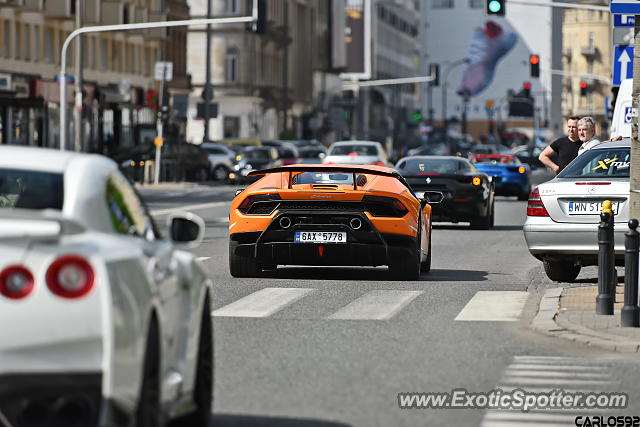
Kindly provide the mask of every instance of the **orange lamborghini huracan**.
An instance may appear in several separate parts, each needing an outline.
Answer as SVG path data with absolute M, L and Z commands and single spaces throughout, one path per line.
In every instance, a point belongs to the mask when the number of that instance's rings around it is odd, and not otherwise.
M 257 276 L 264 270 L 274 270 L 279 265 L 337 265 L 370 266 L 387 265 L 395 279 L 416 280 L 422 272 L 431 270 L 431 204 L 442 200 L 442 193 L 432 192 L 419 201 L 401 175 L 388 167 L 328 164 L 324 165 L 294 165 L 253 172 L 249 175 L 264 175 L 261 179 L 239 192 L 231 204 L 230 217 L 229 265 L 231 275 L 235 277 Z

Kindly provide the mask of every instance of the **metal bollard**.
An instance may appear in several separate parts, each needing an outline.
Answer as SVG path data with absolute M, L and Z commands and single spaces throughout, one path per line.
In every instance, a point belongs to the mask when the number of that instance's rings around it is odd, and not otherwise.
M 640 243 L 640 234 L 637 230 L 639 223 L 637 219 L 632 219 L 628 221 L 629 230 L 625 235 L 625 273 L 624 296 L 624 305 L 621 311 L 621 326 L 626 327 L 636 327 L 640 326 L 639 310 L 638 303 L 638 282 Z
M 613 223 L 613 213 L 611 210 L 611 202 L 607 200 L 602 203 L 602 211 L 600 215 L 601 221 L 598 227 L 598 242 L 599 246 L 598 261 L 598 290 L 599 294 L 596 298 L 596 313 L 603 315 L 614 315 L 614 303 L 615 283 L 616 277 L 612 277 L 615 273 L 615 259 L 614 246 Z

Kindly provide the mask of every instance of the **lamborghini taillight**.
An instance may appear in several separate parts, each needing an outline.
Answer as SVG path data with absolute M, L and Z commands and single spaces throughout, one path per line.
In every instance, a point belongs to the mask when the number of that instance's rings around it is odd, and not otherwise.
M 277 207 L 281 199 L 278 193 L 270 193 L 268 194 L 262 194 L 252 195 L 245 198 L 238 208 L 243 214 L 264 215 L 270 215 Z
M 404 217 L 408 211 L 401 201 L 392 197 L 366 195 L 362 200 L 367 211 L 374 217 Z

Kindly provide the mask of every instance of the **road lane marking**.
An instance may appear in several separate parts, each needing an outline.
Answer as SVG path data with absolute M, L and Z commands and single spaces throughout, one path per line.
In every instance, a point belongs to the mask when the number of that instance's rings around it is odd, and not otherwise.
M 521 389 L 528 393 L 539 393 L 543 392 L 549 394 L 561 390 L 566 393 L 577 393 L 584 394 L 596 391 L 603 392 L 613 376 L 609 366 L 589 359 L 576 357 L 514 356 L 512 362 L 506 369 L 496 389 L 500 389 L 504 392 L 510 392 L 516 389 Z M 488 409 L 485 414 L 481 426 L 486 427 L 504 427 L 541 425 L 548 426 L 565 425 L 572 422 L 577 415 L 595 414 L 602 411 L 596 408 L 580 407 L 550 407 L 544 408 L 533 408 L 526 412 L 516 409 Z M 581 370 L 586 372 L 575 372 Z
M 200 261 L 206 261 L 212 258 L 210 257 L 198 257 L 197 260 Z
M 273 314 L 296 301 L 315 290 L 307 288 L 264 288 L 212 312 L 212 316 L 223 317 L 245 317 L 260 318 L 267 317 Z
M 528 292 L 514 291 L 478 291 L 460 312 L 455 319 L 457 321 L 518 321 L 528 297 Z
M 330 319 L 353 320 L 365 320 L 363 319 L 384 320 L 389 319 L 392 317 L 424 291 L 404 291 L 382 290 L 375 290 L 366 294 L 345 306 L 329 317 Z
M 152 210 L 151 214 L 155 216 L 169 214 L 175 212 L 189 211 L 196 210 L 204 209 L 221 206 L 226 206 L 230 205 L 231 201 L 223 201 L 221 202 L 214 202 L 199 204 L 190 205 L 164 209 Z

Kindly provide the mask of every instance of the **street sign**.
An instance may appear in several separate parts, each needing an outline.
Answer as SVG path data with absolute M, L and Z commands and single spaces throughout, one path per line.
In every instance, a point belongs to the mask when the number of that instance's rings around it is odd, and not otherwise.
M 633 44 L 634 38 L 634 27 L 613 27 L 613 45 L 629 45 Z M 616 16 L 622 16 L 620 15 L 613 15 Z
M 628 14 L 635 15 L 640 14 L 640 2 L 637 0 L 611 0 L 610 7 L 610 12 L 613 14 Z
M 155 63 L 154 76 L 155 74 L 155 80 L 162 81 L 163 79 L 166 81 L 171 81 L 173 74 L 173 64 L 174 63 L 170 62 L 159 61 Z
M 612 86 L 619 86 L 624 79 L 628 79 L 633 77 L 633 66 L 632 64 L 634 52 L 633 46 L 614 46 L 613 82 L 612 80 Z
M 614 27 L 634 27 L 635 23 L 635 15 L 614 15 Z

